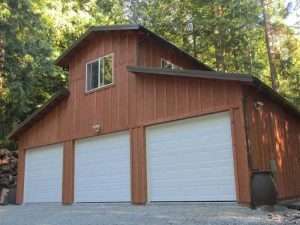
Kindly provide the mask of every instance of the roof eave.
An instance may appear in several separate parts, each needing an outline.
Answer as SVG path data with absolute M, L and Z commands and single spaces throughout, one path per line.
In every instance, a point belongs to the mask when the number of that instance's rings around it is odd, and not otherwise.
M 10 132 L 7 137 L 9 138 L 7 139 L 16 139 L 16 137 L 26 129 L 30 127 L 31 124 L 35 121 L 36 121 L 52 107 L 69 95 L 69 90 L 65 88 L 62 88 L 51 97 L 43 106 L 39 108 L 30 115 L 23 121 L 17 125 L 17 127 Z
M 290 111 L 296 115 L 300 118 L 300 112 L 298 108 L 293 104 L 286 99 L 277 92 L 275 91 L 270 87 L 258 79 L 259 78 L 254 77 L 252 84 L 258 91 L 268 96 L 272 99 L 276 101 L 282 105 Z
M 130 72 L 135 73 L 139 73 L 153 75 L 160 75 L 177 76 L 195 78 L 211 79 L 226 80 L 245 82 L 251 83 L 253 81 L 253 77 L 251 75 L 234 73 L 224 73 L 212 71 L 199 70 L 179 69 L 181 70 L 168 69 L 164 69 L 156 67 L 143 67 L 127 66 L 127 70 Z
M 251 75 L 246 74 L 232 73 L 225 73 L 208 71 L 192 70 L 174 70 L 158 68 L 140 67 L 128 66 L 127 68 L 129 72 L 136 73 L 152 75 L 164 75 L 171 76 L 188 77 L 192 78 L 213 79 L 231 81 L 237 81 L 245 85 L 249 85 L 255 88 L 260 92 L 269 97 L 274 101 L 281 105 L 288 110 L 296 115 L 300 118 L 300 112 L 298 108 L 282 96 L 257 78 Z

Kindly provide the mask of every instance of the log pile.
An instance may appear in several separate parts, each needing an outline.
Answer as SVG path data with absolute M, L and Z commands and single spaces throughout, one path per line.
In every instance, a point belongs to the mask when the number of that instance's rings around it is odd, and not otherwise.
M 14 188 L 16 185 L 17 165 L 17 157 L 18 159 L 17 152 L 15 151 L 10 151 L 6 149 L 0 149 L 0 188 Z
M 15 194 L 17 171 L 17 163 L 18 155 L 16 151 L 10 151 L 6 149 L 0 149 L 0 205 L 5 204 L 11 203 L 15 203 Z

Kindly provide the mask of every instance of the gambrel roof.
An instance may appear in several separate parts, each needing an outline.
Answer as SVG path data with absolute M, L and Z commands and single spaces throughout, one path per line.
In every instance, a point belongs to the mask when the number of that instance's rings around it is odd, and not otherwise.
M 61 54 L 55 62 L 56 65 L 61 66 L 66 66 L 67 64 L 68 59 L 76 49 L 96 33 L 102 32 L 115 31 L 139 31 L 144 33 L 152 37 L 153 38 L 158 40 L 170 47 L 183 54 L 184 56 L 189 58 L 196 63 L 200 65 L 203 70 L 207 70 L 212 71 L 213 69 L 198 60 L 183 50 L 179 48 L 164 38 L 158 35 L 146 28 L 141 25 L 137 24 L 131 24 L 127 25 L 121 25 L 99 26 L 93 26 L 88 29 L 84 34 L 80 36 L 78 40 L 73 43 L 70 47 Z
M 62 66 L 66 66 L 69 58 L 83 42 L 87 41 L 91 36 L 93 34 L 98 32 L 115 31 L 125 31 L 134 30 L 143 32 L 175 49 L 199 64 L 202 70 L 188 70 L 186 69 L 174 70 L 158 68 L 142 67 L 128 66 L 127 68 L 129 72 L 153 76 L 160 75 L 158 76 L 184 77 L 208 79 L 218 80 L 233 81 L 239 82 L 245 85 L 250 85 L 264 95 L 269 97 L 273 101 L 279 104 L 284 108 L 300 117 L 300 113 L 297 108 L 283 97 L 257 78 L 251 75 L 235 73 L 223 73 L 214 71 L 210 68 L 193 57 L 166 40 L 140 25 L 116 25 L 112 26 L 100 26 L 92 27 L 85 32 L 81 37 L 56 60 L 56 65 Z M 69 95 L 69 91 L 66 89 L 61 89 L 50 98 L 44 105 L 29 116 L 14 129 L 8 136 L 8 138 L 16 138 L 17 136 L 28 128 L 32 126 L 32 124 L 40 119 L 55 106 Z

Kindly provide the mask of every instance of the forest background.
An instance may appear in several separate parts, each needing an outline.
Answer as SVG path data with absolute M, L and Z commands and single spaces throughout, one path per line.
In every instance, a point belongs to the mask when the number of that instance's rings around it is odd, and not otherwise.
M 7 139 L 7 134 L 21 121 L 38 108 L 59 89 L 67 84 L 67 74 L 53 63 L 58 56 L 91 25 L 103 25 L 139 23 L 162 36 L 217 71 L 228 72 L 236 72 L 254 75 L 265 82 L 291 102 L 300 108 L 300 0 L 153 0 L 0 0 L 0 148 L 5 147 L 11 149 L 16 148 L 15 144 Z

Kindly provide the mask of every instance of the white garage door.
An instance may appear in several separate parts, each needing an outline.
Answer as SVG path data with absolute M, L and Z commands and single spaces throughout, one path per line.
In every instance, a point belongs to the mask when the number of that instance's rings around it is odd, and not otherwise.
M 47 146 L 26 150 L 25 171 L 24 200 L 25 203 L 48 202 L 62 202 L 62 184 L 63 162 L 63 145 L 50 145 Z
M 75 202 L 127 202 L 131 200 L 130 189 L 130 151 L 129 136 L 128 132 L 123 132 L 117 134 L 107 135 L 99 137 L 95 137 L 77 141 L 75 149 Z
M 221 113 L 212 115 L 183 120 L 155 126 L 147 128 L 147 145 L 149 196 L 149 201 L 236 201 L 233 157 L 230 118 L 228 113 Z

